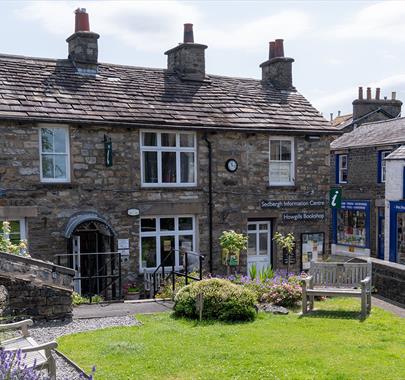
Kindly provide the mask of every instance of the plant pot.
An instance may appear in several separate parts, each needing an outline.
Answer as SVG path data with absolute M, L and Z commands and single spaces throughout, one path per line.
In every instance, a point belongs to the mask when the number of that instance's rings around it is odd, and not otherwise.
M 140 292 L 129 292 L 131 293 L 127 293 L 127 295 L 125 297 L 126 300 L 139 300 L 140 298 Z

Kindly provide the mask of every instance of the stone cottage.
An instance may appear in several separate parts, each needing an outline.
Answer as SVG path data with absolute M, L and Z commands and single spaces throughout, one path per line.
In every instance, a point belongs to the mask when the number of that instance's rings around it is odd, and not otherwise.
M 400 165 L 400 161 L 395 160 L 399 154 L 391 153 L 405 143 L 405 118 L 395 118 L 389 120 L 363 124 L 349 133 L 344 134 L 331 143 L 331 187 L 342 188 L 342 209 L 333 210 L 332 217 L 332 253 L 358 257 L 364 256 L 397 262 L 400 256 L 397 252 L 397 247 L 405 246 L 405 242 L 400 241 L 396 244 L 385 244 L 385 234 L 390 231 L 386 227 L 388 213 L 387 204 L 391 200 L 400 201 L 403 196 L 402 185 L 398 179 L 404 175 L 401 170 L 390 169 L 390 186 L 387 193 L 388 198 L 386 199 L 386 184 L 388 179 L 387 162 L 392 159 Z M 393 233 L 391 239 L 402 239 L 405 235 Z M 395 224 L 393 220 L 391 227 Z
M 329 246 L 327 195 L 329 188 L 329 137 L 337 132 L 292 85 L 292 65 L 294 59 L 285 57 L 282 39 L 270 43 L 269 59 L 261 64 L 262 80 L 235 78 L 207 74 L 205 70 L 205 45 L 194 43 L 192 24 L 185 24 L 184 41 L 166 52 L 168 64 L 165 70 L 98 62 L 98 34 L 90 31 L 87 12 L 83 9 L 77 9 L 75 33 L 67 39 L 68 55 L 66 59 L 53 59 L 0 55 L 0 218 L 13 221 L 12 239 L 28 239 L 30 255 L 73 267 L 77 273 L 76 289 L 84 293 L 96 290 L 101 293 L 109 284 L 104 280 L 91 285 L 88 278 L 97 275 L 107 275 L 115 251 L 122 254 L 122 281 L 136 281 L 162 263 L 163 257 L 172 252 L 166 263 L 182 269 L 182 250 L 205 254 L 204 268 L 210 272 L 224 272 L 218 239 L 222 231 L 230 229 L 249 234 L 248 253 L 241 256 L 237 270 L 245 274 L 249 266 L 286 268 L 286 258 L 272 242 L 274 231 L 293 233 L 297 241 L 295 254 L 291 259 L 293 269 L 301 270 L 311 257 L 321 257 Z

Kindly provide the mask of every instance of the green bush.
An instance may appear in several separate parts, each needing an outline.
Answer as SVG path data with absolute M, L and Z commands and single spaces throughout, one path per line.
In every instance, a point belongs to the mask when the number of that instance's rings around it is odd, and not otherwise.
M 252 291 L 241 286 L 236 285 L 227 280 L 214 278 L 195 282 L 182 288 L 175 297 L 175 303 L 174 307 L 175 315 L 182 316 L 195 319 L 199 317 L 196 307 L 196 301 L 198 294 L 203 294 L 203 307 L 202 318 L 208 320 L 235 321 L 246 321 L 253 320 L 256 315 L 256 311 L 255 307 L 256 297 Z

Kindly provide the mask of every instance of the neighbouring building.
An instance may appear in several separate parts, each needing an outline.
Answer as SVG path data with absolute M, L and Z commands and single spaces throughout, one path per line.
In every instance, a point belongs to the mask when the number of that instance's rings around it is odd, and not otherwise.
M 385 158 L 386 164 L 386 179 L 385 202 L 385 213 L 386 217 L 385 232 L 385 259 L 396 263 L 405 264 L 405 145 L 402 145 Z M 405 136 L 403 140 L 405 141 Z
M 376 88 L 374 99 L 372 96 L 372 92 L 370 87 L 367 88 L 365 98 L 363 94 L 363 87 L 359 87 L 358 92 L 358 99 L 356 99 L 352 102 L 353 108 L 352 114 L 341 115 L 339 110 L 337 117 L 333 119 L 333 114 L 331 114 L 331 121 L 333 126 L 342 132 L 345 133 L 349 132 L 358 127 L 362 124 L 377 121 L 382 121 L 392 119 L 401 116 L 402 101 L 396 99 L 396 92 L 392 92 L 390 100 L 385 96 L 381 99 L 381 88 Z
M 293 270 L 301 270 L 312 257 L 323 257 L 329 246 L 329 218 L 326 197 L 329 189 L 330 139 L 337 132 L 292 85 L 292 58 L 284 57 L 283 40 L 271 41 L 269 59 L 261 64 L 262 80 L 236 78 L 207 74 L 205 70 L 205 45 L 194 43 L 192 24 L 185 24 L 184 42 L 167 51 L 168 65 L 166 69 L 147 68 L 98 62 L 98 34 L 90 31 L 87 12 L 77 9 L 75 33 L 67 39 L 69 55 L 67 59 L 51 59 L 4 55 L 0 56 L 0 218 L 12 221 L 12 239 L 28 239 L 30 253 L 34 257 L 58 262 L 74 268 L 77 274 L 76 287 L 83 293 L 96 290 L 101 293 L 114 281 L 117 268 L 111 264 L 116 251 L 122 254 L 122 281 L 138 281 L 161 264 L 164 256 L 173 251 L 166 264 L 182 269 L 181 249 L 204 254 L 206 271 L 223 272 L 218 238 L 223 230 L 232 229 L 249 234 L 248 255 L 242 255 L 237 269 L 245 274 L 250 265 L 286 268 L 286 258 L 274 244 L 272 238 L 274 232 L 293 233 L 297 241 L 296 251 L 291 261 Z M 93 283 L 88 278 L 106 276 Z
M 342 204 L 340 209 L 334 209 L 332 213 L 332 253 L 357 257 L 365 257 L 369 256 L 396 262 L 400 260 L 404 236 L 402 230 L 403 215 L 401 209 L 395 209 L 396 205 L 401 206 L 403 202 L 403 185 L 399 178 L 403 178 L 402 160 L 398 159 L 403 149 L 396 150 L 405 143 L 405 118 L 396 118 L 388 120 L 362 124 L 351 132 L 344 134 L 331 143 L 331 187 L 342 188 Z M 390 230 L 390 241 L 388 245 L 385 236 Z

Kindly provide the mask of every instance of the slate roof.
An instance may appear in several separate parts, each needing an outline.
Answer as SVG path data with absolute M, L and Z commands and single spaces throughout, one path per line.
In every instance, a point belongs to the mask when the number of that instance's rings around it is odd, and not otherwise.
M 132 126 L 199 128 L 242 130 L 258 130 L 328 133 L 337 132 L 308 101 L 296 91 L 281 91 L 258 80 L 209 75 L 208 80 L 203 82 L 182 81 L 177 76 L 162 69 L 143 68 L 100 63 L 97 77 L 78 75 L 69 60 L 57 60 L 5 55 L 0 55 L 0 119 L 5 119 L 52 122 L 69 122 Z
M 344 115 L 338 116 L 332 120 L 332 125 L 338 129 L 341 130 L 352 123 L 353 119 L 353 115 L 351 114 L 348 114 Z
M 385 158 L 387 160 L 405 160 L 405 145 L 402 145 L 394 151 Z
M 380 146 L 392 144 L 405 143 L 405 117 L 363 124 L 354 130 L 339 137 L 331 143 L 331 149 L 333 150 L 349 148 L 355 148 L 371 146 Z

